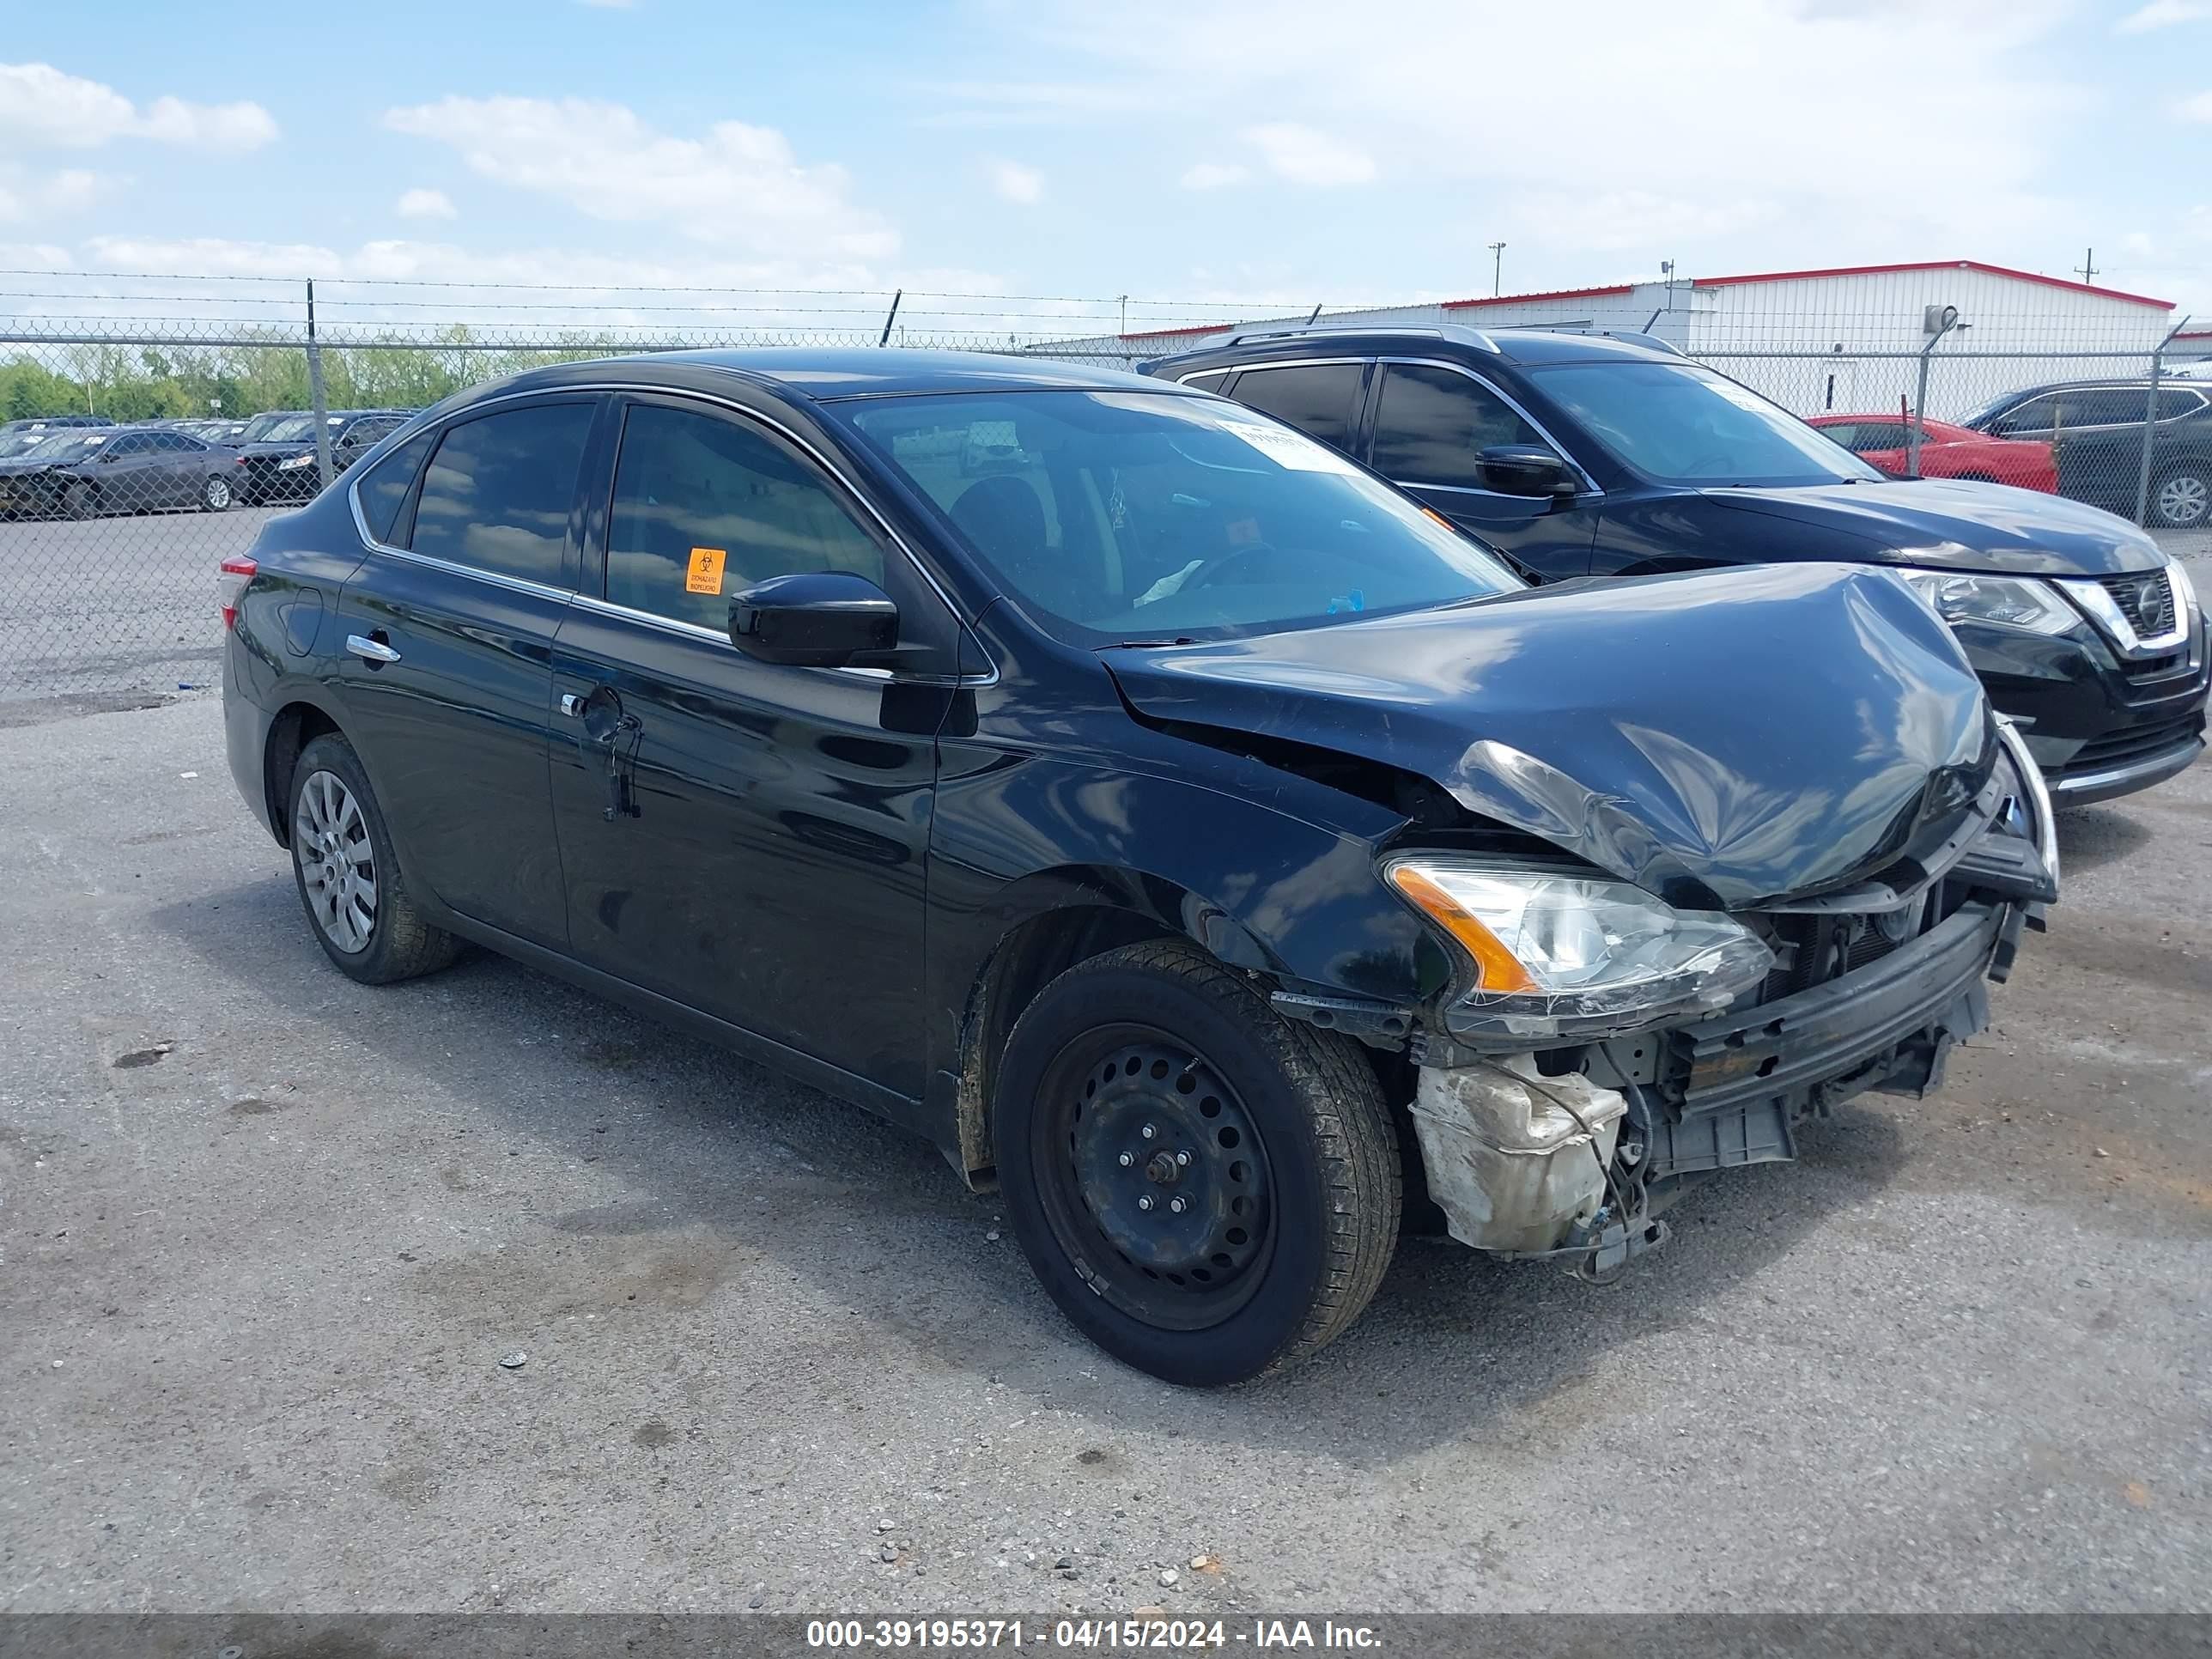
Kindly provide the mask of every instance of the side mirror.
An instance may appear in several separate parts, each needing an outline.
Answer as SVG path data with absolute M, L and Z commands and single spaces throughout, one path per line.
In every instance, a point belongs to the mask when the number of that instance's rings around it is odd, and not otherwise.
M 1565 504 L 1577 494 L 1575 482 L 1565 462 L 1549 449 L 1532 445 L 1500 445 L 1484 447 L 1477 456 L 1477 476 L 1484 488 L 1501 494 L 1533 498 L 1552 498 L 1555 504 Z
M 848 572 L 795 573 L 769 578 L 735 595 L 731 601 L 729 632 L 733 647 L 759 660 L 796 665 L 842 666 L 865 654 L 893 650 L 898 641 L 898 611 L 895 602 L 872 581 Z

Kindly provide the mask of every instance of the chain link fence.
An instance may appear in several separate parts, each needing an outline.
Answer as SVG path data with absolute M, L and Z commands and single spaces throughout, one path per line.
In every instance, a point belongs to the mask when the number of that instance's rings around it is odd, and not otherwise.
M 397 283 L 91 276 L 19 272 L 0 287 L 0 619 L 12 646 L 0 672 L 0 702 L 58 696 L 136 702 L 210 684 L 218 675 L 217 566 L 249 546 L 271 514 L 307 500 L 411 413 L 462 387 L 533 367 L 601 356 L 715 346 L 924 347 L 1041 356 L 1130 368 L 1262 309 L 1135 300 L 938 294 L 665 290 L 622 292 Z M 1886 472 L 1992 479 L 2087 501 L 2166 531 L 2212 528 L 2212 386 L 2169 353 L 2167 319 L 2150 330 L 2051 308 L 1967 323 L 1929 313 L 1833 316 L 1784 295 L 1720 315 L 1669 288 L 1649 317 L 1564 315 L 1548 301 L 1525 321 L 1644 328 L 1810 420 Z M 1300 312 L 1286 322 L 1450 319 L 1498 326 L 1524 319 L 1415 306 Z

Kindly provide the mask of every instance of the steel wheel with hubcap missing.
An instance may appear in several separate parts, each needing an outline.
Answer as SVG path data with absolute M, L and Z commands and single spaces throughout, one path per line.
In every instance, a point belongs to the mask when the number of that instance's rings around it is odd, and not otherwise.
M 1217 1323 L 1249 1301 L 1269 1254 L 1273 1221 L 1266 1147 L 1237 1092 L 1204 1057 L 1167 1034 L 1137 1025 L 1097 1028 L 1061 1050 L 1048 1073 L 1039 1111 L 1036 1177 L 1048 1220 L 1064 1251 L 1092 1267 L 1091 1289 L 1123 1311 L 1161 1329 L 1195 1330 Z
M 2161 527 L 2190 528 L 2203 522 L 2212 504 L 2212 482 L 2204 472 L 2192 469 L 2184 469 L 2168 474 L 2160 481 L 2154 495 L 2154 516 Z
M 1077 964 L 1037 993 L 1009 1034 L 992 1088 L 991 1127 L 1000 1182 L 1013 1230 L 1040 1281 L 1071 1322 L 1115 1357 L 1172 1382 L 1212 1387 L 1242 1381 L 1316 1350 L 1348 1327 L 1377 1287 L 1396 1242 L 1401 1173 L 1395 1129 L 1374 1066 L 1349 1039 L 1281 1018 L 1255 985 L 1186 941 L 1160 940 L 1121 947 Z
M 301 789 L 293 825 L 293 842 L 310 914 L 326 939 L 338 950 L 352 956 L 368 949 L 376 927 L 377 867 L 365 817 L 346 783 L 327 770 L 310 773 Z

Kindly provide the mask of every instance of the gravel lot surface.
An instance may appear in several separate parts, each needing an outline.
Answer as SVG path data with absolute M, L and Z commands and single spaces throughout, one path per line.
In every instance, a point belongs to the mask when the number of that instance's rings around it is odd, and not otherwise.
M 282 851 L 250 821 L 228 777 L 214 696 L 173 693 L 162 707 L 115 712 L 59 695 L 0 702 L 0 925 L 8 977 L 0 1067 L 0 1609 L 2205 1609 L 2212 1593 L 2212 764 L 2140 798 L 2066 819 L 2067 897 L 1936 1099 L 1860 1101 L 1813 1135 L 1803 1163 L 1733 1174 L 1674 1211 L 1676 1239 L 1607 1290 L 1411 1241 L 1364 1321 L 1304 1371 L 1226 1395 L 1184 1394 L 1118 1367 L 1079 1341 L 1035 1287 L 992 1198 L 969 1195 L 927 1146 L 809 1091 L 489 956 L 398 988 L 356 988 L 311 943 Z

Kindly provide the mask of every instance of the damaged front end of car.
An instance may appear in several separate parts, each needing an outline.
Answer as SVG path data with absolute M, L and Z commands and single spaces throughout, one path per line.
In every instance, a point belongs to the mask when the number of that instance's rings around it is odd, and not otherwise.
M 1941 1085 L 1949 1048 L 1987 1024 L 1987 985 L 2008 977 L 2023 928 L 2042 927 L 2043 907 L 2057 896 L 2057 850 L 2049 797 L 2016 732 L 2001 726 L 2002 757 L 1962 817 L 1917 858 L 1844 890 L 1736 912 L 1678 912 L 1632 887 L 1418 856 L 1391 863 L 1391 884 L 1467 950 L 1474 978 L 1438 1004 L 1436 1020 L 1412 1039 L 1418 1080 L 1410 1110 L 1431 1196 L 1460 1242 L 1500 1255 L 1567 1258 L 1587 1277 L 1601 1278 L 1667 1237 L 1659 1212 L 1698 1180 L 1726 1169 L 1796 1158 L 1799 1126 L 1863 1091 L 1920 1097 Z
M 1862 1091 L 1920 1096 L 1940 1085 L 1949 1048 L 1986 1024 L 1988 986 L 2009 974 L 2021 934 L 2057 896 L 2058 857 L 2050 799 L 2023 740 L 1990 709 L 1942 625 L 1890 576 L 1802 568 L 1482 607 L 1449 642 L 1424 622 L 1358 630 L 1375 648 L 1358 694 L 1291 707 L 1241 696 L 1246 684 L 1312 685 L 1316 678 L 1284 642 L 1127 671 L 1132 704 L 1160 717 L 1314 741 L 1419 769 L 1450 803 L 1376 848 L 1378 884 L 1419 917 L 1439 963 L 1417 1006 L 1290 983 L 1273 993 L 1277 1011 L 1405 1054 L 1414 1080 L 1407 1105 L 1431 1196 L 1454 1238 L 1506 1256 L 1564 1259 L 1586 1277 L 1605 1277 L 1666 1237 L 1661 1211 L 1690 1186 L 1723 1169 L 1795 1158 L 1800 1126 Z M 1791 655 L 1827 680 L 1771 708 Z M 1668 657 L 1637 636 L 1664 617 Z M 1330 640 L 1340 686 L 1352 629 Z

